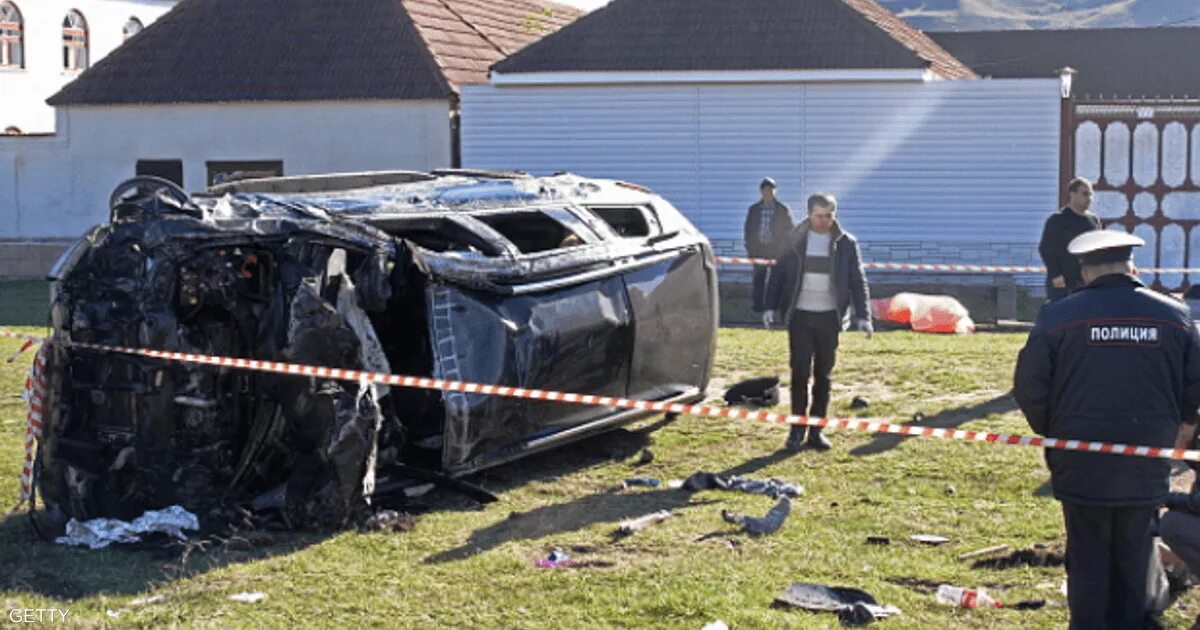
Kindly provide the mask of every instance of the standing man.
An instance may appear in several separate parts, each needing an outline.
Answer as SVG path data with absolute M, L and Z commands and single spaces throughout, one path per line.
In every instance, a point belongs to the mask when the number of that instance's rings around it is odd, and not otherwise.
M 818 192 L 807 200 L 808 217 L 798 225 L 770 277 L 765 299 L 764 326 L 769 328 L 779 316 L 787 327 L 792 375 L 791 412 L 800 416 L 826 417 L 831 393 L 831 374 L 835 364 L 840 332 L 847 326 L 852 308 L 856 327 L 871 336 L 873 332 L 869 309 L 869 291 L 857 241 L 851 234 L 843 230 L 835 218 L 837 203 L 833 195 Z M 806 427 L 793 425 L 785 446 L 790 450 L 799 450 L 805 444 L 818 450 L 829 450 L 831 445 L 819 427 Z M 813 378 L 811 407 L 807 406 L 809 375 Z
M 1084 288 L 1044 306 L 1017 361 L 1013 394 L 1033 431 L 1043 436 L 1170 448 L 1191 435 L 1182 428 L 1200 406 L 1200 337 L 1185 305 L 1149 290 L 1133 276 L 1132 249 L 1145 243 L 1139 237 L 1112 231 L 1090 231 L 1072 240 L 1066 250 L 1080 259 Z M 1071 628 L 1141 628 L 1165 605 L 1162 567 L 1152 541 L 1157 506 L 1168 497 L 1170 468 L 1167 460 L 1047 449 L 1045 454 L 1055 497 L 1062 503 L 1067 539 L 1066 560 Z
M 1039 246 L 1039 253 L 1047 271 L 1046 287 L 1048 300 L 1056 300 L 1083 285 L 1078 261 L 1066 251 L 1068 243 L 1084 232 L 1102 229 L 1098 217 L 1088 211 L 1094 195 L 1092 184 L 1086 178 L 1077 178 L 1068 183 L 1068 204 L 1057 213 L 1050 216 L 1045 223 Z
M 760 183 L 761 200 L 749 207 L 744 226 L 744 241 L 748 255 L 753 258 L 775 259 L 785 247 L 794 226 L 790 208 L 775 198 L 776 184 L 772 178 L 766 177 Z M 754 312 L 763 312 L 765 289 L 770 267 L 765 265 L 754 265 L 753 270 L 752 299 Z

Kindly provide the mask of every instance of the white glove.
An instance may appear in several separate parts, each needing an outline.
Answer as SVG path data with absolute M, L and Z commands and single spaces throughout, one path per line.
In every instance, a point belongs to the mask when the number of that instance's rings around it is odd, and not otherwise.
M 865 333 L 866 337 L 869 339 L 873 337 L 873 326 L 871 320 L 867 318 L 857 319 L 856 326 L 857 329 Z
M 768 310 L 763 313 L 762 318 L 762 324 L 765 329 L 770 329 L 775 321 L 775 314 L 773 310 Z

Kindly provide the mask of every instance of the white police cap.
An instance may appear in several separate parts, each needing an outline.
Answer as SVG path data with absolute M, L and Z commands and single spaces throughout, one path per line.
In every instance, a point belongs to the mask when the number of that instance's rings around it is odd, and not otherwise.
M 1138 237 L 1124 232 L 1109 230 L 1093 230 L 1082 234 L 1075 238 L 1068 244 L 1067 249 L 1070 254 L 1080 257 L 1081 261 L 1086 264 L 1100 264 L 1125 261 L 1131 258 L 1133 248 L 1145 245 L 1145 241 Z

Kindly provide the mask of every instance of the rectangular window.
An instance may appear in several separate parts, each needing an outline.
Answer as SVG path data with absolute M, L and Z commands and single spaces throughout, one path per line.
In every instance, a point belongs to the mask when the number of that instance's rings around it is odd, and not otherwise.
M 170 181 L 183 188 L 184 184 L 183 173 L 183 164 L 182 160 L 138 160 L 136 163 L 136 175 L 154 176 Z
M 644 208 L 636 206 L 609 206 L 605 207 L 589 206 L 588 209 L 604 222 L 617 236 L 625 238 L 645 238 L 657 234 L 660 230 L 657 224 L 657 220 Z
M 207 185 L 211 186 L 241 180 L 280 177 L 284 175 L 283 160 L 262 160 L 258 161 L 207 161 Z
M 584 244 L 580 237 L 556 220 L 541 212 L 521 212 L 519 213 L 476 216 L 475 218 L 491 227 L 511 242 L 523 253 L 534 253 Z

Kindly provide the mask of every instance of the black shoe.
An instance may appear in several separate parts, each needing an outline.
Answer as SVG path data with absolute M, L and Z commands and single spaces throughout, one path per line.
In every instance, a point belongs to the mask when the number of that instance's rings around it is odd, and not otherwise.
M 816 450 L 827 451 L 831 449 L 832 445 L 822 433 L 822 429 L 817 427 L 811 427 L 808 432 L 806 444 Z
M 786 450 L 794 452 L 802 450 L 804 447 L 805 434 L 807 427 L 794 425 L 790 427 L 790 431 L 784 447 Z

